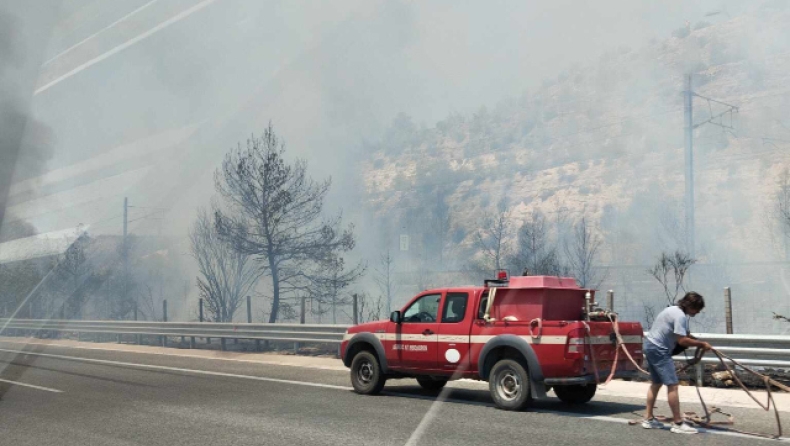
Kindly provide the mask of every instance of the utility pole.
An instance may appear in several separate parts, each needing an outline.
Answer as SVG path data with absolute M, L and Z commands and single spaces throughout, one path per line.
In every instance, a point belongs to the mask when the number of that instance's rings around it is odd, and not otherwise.
M 691 80 L 691 74 L 688 74 L 685 79 L 684 102 L 685 142 L 685 208 L 686 249 L 691 257 L 695 259 L 695 243 L 694 230 L 695 226 L 694 209 L 693 146 L 693 95 Z
M 785 261 L 790 261 L 790 181 L 786 173 L 785 173 L 782 180 L 780 196 L 779 197 L 779 214 L 784 250 L 784 257 Z
M 122 251 L 123 263 L 123 282 L 122 305 L 127 301 L 128 295 L 128 197 L 124 197 L 124 207 L 123 214 L 124 218 L 123 225 Z M 138 313 L 137 308 L 137 302 L 135 298 L 134 316 L 134 320 L 137 320 Z
M 738 107 L 733 105 L 700 95 L 694 92 L 692 88 L 691 74 L 687 74 L 685 79 L 684 100 L 684 123 L 685 145 L 685 200 L 686 249 L 691 257 L 695 259 L 695 224 L 694 191 L 693 158 L 693 131 L 702 125 L 711 124 L 727 129 L 734 129 L 732 118 L 733 112 L 738 112 Z M 694 124 L 693 119 L 693 100 L 694 96 L 707 101 L 710 115 L 705 121 Z M 724 111 L 714 114 L 712 109 L 714 103 L 725 107 Z M 730 123 L 726 124 L 724 120 L 725 115 L 730 117 Z

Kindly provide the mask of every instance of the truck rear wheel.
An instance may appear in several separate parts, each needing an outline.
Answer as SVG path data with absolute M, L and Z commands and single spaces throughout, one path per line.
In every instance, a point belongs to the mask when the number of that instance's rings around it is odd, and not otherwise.
M 360 351 L 353 358 L 350 370 L 352 385 L 356 393 L 372 395 L 378 394 L 384 386 L 386 379 L 383 374 L 377 357 L 369 351 Z
M 525 367 L 517 361 L 510 359 L 502 359 L 495 363 L 489 376 L 489 386 L 490 392 L 495 403 L 499 408 L 507 410 L 522 410 L 532 402 L 529 376 Z
M 437 392 L 441 390 L 445 386 L 448 381 L 447 379 L 434 379 L 430 377 L 417 377 L 416 379 L 419 384 L 424 390 L 432 392 Z
M 597 384 L 589 384 L 585 385 L 575 385 L 555 386 L 554 391 L 558 398 L 565 403 L 570 404 L 583 404 L 589 402 L 595 395 L 597 388 Z

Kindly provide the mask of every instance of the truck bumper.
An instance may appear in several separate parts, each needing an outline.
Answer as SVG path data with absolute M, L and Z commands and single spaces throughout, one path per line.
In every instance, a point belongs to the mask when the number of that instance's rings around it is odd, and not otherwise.
M 588 375 L 573 377 L 566 377 L 544 378 L 544 386 L 571 385 L 584 385 L 597 383 L 595 377 L 592 373 Z M 627 379 L 632 379 L 638 376 L 638 371 L 617 371 L 614 378 Z M 608 376 L 608 372 L 604 373 L 599 373 L 599 377 L 598 382 L 604 382 Z

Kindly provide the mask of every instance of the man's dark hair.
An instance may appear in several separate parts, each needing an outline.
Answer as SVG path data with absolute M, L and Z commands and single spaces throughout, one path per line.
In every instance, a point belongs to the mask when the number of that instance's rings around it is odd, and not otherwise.
M 705 302 L 703 296 L 697 293 L 692 291 L 685 294 L 685 296 L 679 301 L 677 305 L 686 313 L 691 309 L 695 310 L 700 311 L 705 307 Z

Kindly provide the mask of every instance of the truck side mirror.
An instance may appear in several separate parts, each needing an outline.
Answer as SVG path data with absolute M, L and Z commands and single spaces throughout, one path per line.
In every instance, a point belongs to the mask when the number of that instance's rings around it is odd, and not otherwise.
M 401 312 L 399 311 L 393 311 L 390 316 L 390 321 L 397 324 L 401 324 L 402 323 L 402 319 Z

